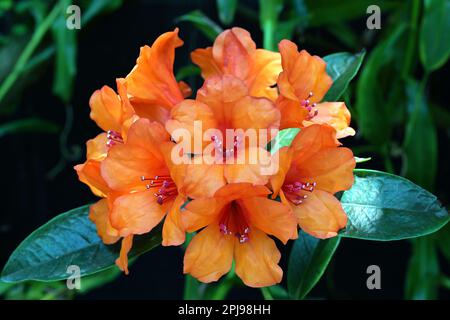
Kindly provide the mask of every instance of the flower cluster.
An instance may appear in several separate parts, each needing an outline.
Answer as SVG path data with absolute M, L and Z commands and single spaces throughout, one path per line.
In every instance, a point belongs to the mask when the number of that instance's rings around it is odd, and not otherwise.
M 187 83 L 176 81 L 173 71 L 175 49 L 183 44 L 177 29 L 159 36 L 151 47 L 143 46 L 135 66 L 125 78 L 117 79 L 117 93 L 107 85 L 94 92 L 90 100 L 91 117 L 104 132 L 87 142 L 87 161 L 75 167 L 80 179 L 101 199 L 90 208 L 90 219 L 96 224 L 99 235 L 106 245 L 122 240 L 122 248 L 116 264 L 128 274 L 128 253 L 132 247 L 133 236 L 147 233 L 163 221 L 162 236 L 164 246 L 183 244 L 186 233 L 197 232 L 186 249 L 183 270 L 203 282 L 216 281 L 230 270 L 234 260 L 236 273 L 246 285 L 254 287 L 270 286 L 281 281 L 280 255 L 273 237 L 284 243 L 298 236 L 298 227 L 317 238 L 334 237 L 348 220 L 334 193 L 351 188 L 353 181 L 354 157 L 349 149 L 342 147 L 338 139 L 355 134 L 349 126 L 350 114 L 343 102 L 321 102 L 332 83 L 322 59 L 303 50 L 299 52 L 295 44 L 287 40 L 280 41 L 279 53 L 258 49 L 247 30 L 234 28 L 220 33 L 212 47 L 194 50 L 191 55 L 193 62 L 200 67 L 204 83 L 192 100 L 187 98 L 193 94 Z M 290 146 L 274 150 L 267 147 L 279 129 L 294 128 L 301 128 Z M 195 139 L 199 123 L 201 140 Z M 249 132 L 256 132 L 256 140 L 251 138 Z

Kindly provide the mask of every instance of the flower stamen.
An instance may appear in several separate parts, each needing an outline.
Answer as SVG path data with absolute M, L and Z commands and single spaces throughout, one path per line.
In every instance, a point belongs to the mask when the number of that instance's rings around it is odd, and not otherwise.
M 169 175 L 157 175 L 152 178 L 146 178 L 145 176 L 141 176 L 141 181 L 145 182 L 148 181 L 146 185 L 146 189 L 151 190 L 156 190 L 154 195 L 157 199 L 158 204 L 162 205 L 165 200 L 171 199 L 177 195 L 178 193 L 177 187 Z
M 312 103 L 311 105 L 310 98 L 313 97 L 313 92 L 309 92 L 307 98 L 301 101 L 300 104 L 303 107 L 308 111 L 308 115 L 306 119 L 306 120 L 310 120 L 316 116 L 317 116 L 318 112 L 318 110 L 317 109 L 313 109 L 317 106 L 317 103 Z
M 111 147 L 116 144 L 119 143 L 123 144 L 124 142 L 123 138 L 122 138 L 121 134 L 116 131 L 110 130 L 108 130 L 107 133 L 107 144 L 106 142 L 107 147 Z

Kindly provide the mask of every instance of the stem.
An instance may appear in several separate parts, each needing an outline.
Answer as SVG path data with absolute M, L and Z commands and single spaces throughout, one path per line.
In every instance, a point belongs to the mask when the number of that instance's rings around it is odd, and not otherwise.
M 413 66 L 413 62 L 415 51 L 417 39 L 417 28 L 419 19 L 420 7 L 420 0 L 412 0 L 412 10 L 410 24 L 410 28 L 404 62 L 403 66 L 402 73 L 403 78 L 407 78 L 412 71 Z
M 30 41 L 16 62 L 11 72 L 5 80 L 0 87 L 0 102 L 2 101 L 8 92 L 14 84 L 25 68 L 28 61 L 41 41 L 44 36 L 55 20 L 60 12 L 61 8 L 61 3 L 59 2 L 55 4 L 52 10 L 45 19 L 38 27 L 35 31 L 30 40 Z
M 274 300 L 274 299 L 269 290 L 267 287 L 263 287 L 262 289 L 261 287 L 261 290 L 264 300 Z

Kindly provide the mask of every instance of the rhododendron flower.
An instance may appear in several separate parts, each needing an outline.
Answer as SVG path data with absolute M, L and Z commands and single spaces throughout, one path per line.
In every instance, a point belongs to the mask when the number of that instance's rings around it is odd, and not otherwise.
M 266 165 L 265 160 L 271 160 L 270 154 L 265 148 L 268 142 L 274 137 L 280 121 L 280 115 L 273 102 L 266 98 L 258 98 L 250 96 L 247 86 L 242 80 L 230 75 L 211 77 L 206 80 L 202 88 L 198 90 L 196 100 L 185 100 L 173 108 L 171 112 L 171 117 L 166 124 L 167 129 L 178 143 L 175 132 L 181 128 L 186 129 L 191 137 L 203 140 L 205 134 L 210 148 L 201 146 L 200 150 L 182 150 L 186 153 L 203 156 L 206 163 L 208 155 L 211 159 L 209 163 L 214 162 L 208 170 L 218 173 L 210 177 L 210 179 L 218 178 L 216 185 L 228 183 L 248 182 L 265 185 L 268 181 L 269 175 L 264 173 L 262 167 Z M 246 138 L 245 133 L 249 129 L 256 133 L 252 143 Z M 195 127 L 195 121 L 200 121 L 202 126 L 200 137 L 196 136 Z M 259 134 L 264 129 L 264 140 Z M 255 161 L 251 162 L 249 157 L 254 157 Z M 227 130 L 232 130 L 231 137 Z M 196 143 L 192 142 L 191 146 Z
M 356 134 L 350 126 L 350 113 L 343 102 L 333 102 L 319 103 L 332 85 L 332 79 L 326 72 L 326 64 L 320 57 L 312 56 L 304 50 L 298 52 L 296 45 L 288 40 L 281 41 L 279 45 L 280 54 L 257 48 L 250 35 L 246 30 L 239 28 L 232 28 L 221 33 L 216 39 L 213 46 L 205 49 L 197 49 L 192 54 L 192 60 L 202 69 L 202 75 L 205 79 L 219 75 L 232 75 L 244 81 L 248 87 L 250 95 L 256 97 L 265 97 L 275 101 L 277 107 L 282 112 L 281 118 L 280 129 L 308 126 L 313 123 L 326 123 L 336 128 L 339 138 Z
M 127 75 L 126 80 L 130 100 L 138 115 L 145 118 L 164 124 L 168 118 L 170 109 L 192 93 L 187 83 L 181 82 L 177 83 L 173 71 L 173 67 L 175 56 L 175 48 L 182 46 L 183 42 L 178 36 L 178 27 L 174 31 L 164 33 L 155 40 L 151 47 L 147 46 L 141 47 L 140 53 L 136 65 L 131 72 Z
M 350 121 L 350 113 L 343 102 L 329 102 L 319 103 L 323 98 L 333 82 L 331 78 L 326 72 L 326 62 L 317 56 L 311 56 L 307 51 L 303 50 L 299 52 L 297 46 L 289 40 L 282 40 L 279 45 L 279 50 L 281 54 L 283 71 L 278 78 L 277 84 L 280 94 L 276 103 L 282 114 L 281 119 L 280 129 L 296 127 L 300 128 L 315 123 L 325 123 L 334 127 L 337 131 L 337 137 L 340 138 L 355 134 L 355 131 L 349 127 Z
M 331 126 L 314 124 L 301 130 L 295 138 L 290 147 L 284 147 L 279 150 L 279 172 L 271 178 L 271 183 L 274 193 L 272 197 L 280 196 L 282 202 L 290 205 L 297 217 L 300 228 L 317 238 L 327 238 L 336 236 L 338 231 L 347 225 L 347 217 L 338 199 L 334 197 L 335 193 L 349 189 L 353 183 L 353 170 L 355 166 L 355 161 L 351 149 L 341 147 L 336 138 L 336 132 Z
M 194 200 L 187 204 L 186 209 L 182 216 L 183 223 L 188 231 L 192 232 L 204 228 L 191 241 L 186 251 L 184 261 L 184 272 L 190 274 L 203 282 L 209 282 L 216 281 L 231 269 L 233 258 L 235 262 L 235 272 L 247 286 L 258 287 L 268 286 L 281 282 L 283 271 L 278 265 L 280 254 L 274 242 L 267 234 L 275 236 L 284 243 L 297 237 L 297 221 L 289 207 L 267 198 L 271 191 L 264 186 L 255 186 L 248 183 L 239 183 L 237 184 L 228 184 L 217 191 L 212 198 Z

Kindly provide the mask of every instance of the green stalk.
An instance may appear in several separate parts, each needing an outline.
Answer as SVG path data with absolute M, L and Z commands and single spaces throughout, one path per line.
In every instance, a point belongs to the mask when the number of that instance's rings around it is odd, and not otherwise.
M 412 8 L 410 24 L 410 30 L 408 38 L 407 46 L 405 54 L 405 58 L 403 66 L 402 73 L 403 78 L 407 78 L 412 71 L 414 59 L 415 50 L 417 45 L 417 32 L 419 20 L 420 12 L 420 0 L 412 0 Z
M 61 3 L 57 2 L 51 11 L 44 20 L 38 27 L 35 31 L 30 40 L 30 41 L 16 62 L 12 70 L 7 77 L 0 87 L 0 102 L 1 102 L 24 70 L 26 66 L 28 61 L 40 43 L 42 39 L 46 33 L 58 16 L 60 12 L 61 8 Z

